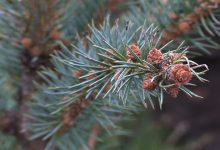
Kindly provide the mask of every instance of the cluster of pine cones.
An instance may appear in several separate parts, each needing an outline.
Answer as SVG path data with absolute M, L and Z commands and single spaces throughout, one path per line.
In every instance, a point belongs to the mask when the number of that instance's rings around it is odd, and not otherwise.
M 159 50 L 156 48 L 154 48 L 149 51 L 146 60 L 154 66 L 157 69 L 146 74 L 143 80 L 143 88 L 146 90 L 151 91 L 157 88 L 161 83 L 165 84 L 167 88 L 166 89 L 167 93 L 171 95 L 173 97 L 177 97 L 179 92 L 179 87 L 188 83 L 192 78 L 192 72 L 189 65 L 183 63 L 183 61 L 177 61 L 186 57 L 184 53 L 177 53 L 171 52 L 164 54 Z M 141 52 L 139 48 L 136 44 L 131 44 L 129 47 L 132 51 L 134 53 L 139 57 L 141 56 Z M 127 51 L 127 56 L 130 62 L 131 61 L 136 61 L 136 58 L 132 55 L 130 51 Z

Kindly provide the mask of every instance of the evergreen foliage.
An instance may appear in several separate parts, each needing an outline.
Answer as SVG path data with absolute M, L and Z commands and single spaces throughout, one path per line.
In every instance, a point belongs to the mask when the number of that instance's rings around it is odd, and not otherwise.
M 132 5 L 129 14 L 129 20 L 130 20 L 138 25 L 142 25 L 144 21 L 143 17 L 147 19 L 146 23 L 148 26 L 153 23 L 157 25 L 158 27 L 164 31 L 164 36 L 162 37 L 161 42 L 165 43 L 171 40 L 176 39 L 176 43 L 184 41 L 189 45 L 191 45 L 191 48 L 194 54 L 201 55 L 203 51 L 205 53 L 210 54 L 210 50 L 214 50 L 219 49 L 220 46 L 217 40 L 215 40 L 219 38 L 219 28 L 220 24 L 219 19 L 219 0 L 208 1 L 210 0 L 183 0 L 185 1 L 172 0 L 168 1 L 164 0 L 157 0 L 153 1 L 145 0 L 140 0 L 140 3 L 138 3 L 138 6 Z M 197 52 L 199 48 L 201 51 Z
M 15 125 L 19 131 L 18 135 L 24 133 L 25 140 L 31 143 L 39 140 L 46 145 L 44 149 L 49 150 L 70 150 L 111 149 L 119 143 L 111 138 L 123 135 L 130 135 L 129 131 L 120 127 L 120 121 L 132 121 L 135 114 L 150 106 L 154 109 L 162 109 L 165 93 L 177 98 L 180 91 L 190 96 L 201 97 L 190 90 L 190 86 L 197 86 L 191 82 L 191 78 L 196 78 L 202 82 L 208 81 L 202 76 L 209 70 L 205 64 L 199 64 L 190 59 L 196 55 L 209 54 L 214 49 L 219 49 L 220 45 L 217 41 L 220 35 L 219 8 L 219 0 L 206 1 L 186 0 L 182 1 L 176 0 L 169 1 L 163 0 L 148 0 L 128 1 L 128 11 L 121 15 L 120 19 L 111 22 L 109 15 L 101 24 L 102 19 L 96 17 L 108 2 L 108 0 L 85 0 L 81 1 L 75 0 L 2 0 L 0 4 L 0 81 L 1 85 L 0 98 L 0 109 L 2 114 L 15 110 L 18 114 L 19 125 Z M 17 146 L 22 141 L 4 134 L 0 134 L 0 138 L 11 138 L 12 145 Z M 98 27 L 96 21 L 100 23 Z M 91 24 L 92 17 L 94 20 Z
M 86 142 L 89 136 L 89 132 L 94 125 L 97 124 L 106 130 L 110 135 L 112 129 L 114 132 L 118 121 L 127 119 L 126 114 L 142 110 L 142 103 L 146 108 L 149 103 L 154 107 L 154 96 L 158 99 L 161 109 L 163 102 L 164 92 L 175 84 L 166 84 L 166 76 L 160 68 L 159 64 L 153 64 L 146 59 L 150 50 L 157 46 L 160 39 L 157 39 L 157 29 L 153 26 L 147 27 L 144 25 L 137 28 L 131 24 L 122 23 L 122 25 L 118 24 L 111 26 L 108 19 L 104 23 L 98 30 L 95 26 L 90 26 L 91 32 L 91 36 L 87 37 L 89 41 L 86 46 L 79 37 L 77 45 L 71 45 L 71 51 L 61 43 L 62 51 L 56 53 L 53 57 L 53 64 L 56 69 L 55 71 L 46 69 L 41 73 L 41 77 L 48 83 L 44 86 L 40 85 L 39 86 L 45 94 L 36 97 L 32 107 L 32 118 L 34 122 L 30 127 L 33 132 L 33 138 L 42 137 L 44 141 L 51 137 L 50 147 L 54 143 L 57 147 L 61 147 L 52 140 L 59 141 L 56 137 L 62 137 L 62 141 L 65 141 L 67 145 L 62 142 L 63 149 L 67 149 L 69 144 L 77 147 L 71 149 L 77 149 L 82 146 L 85 149 L 89 149 Z M 173 65 L 185 62 L 192 72 L 192 74 L 202 81 L 206 80 L 199 76 L 203 74 L 207 71 L 206 65 L 199 65 L 185 57 L 178 56 Z M 153 74 L 152 81 L 157 80 L 157 78 L 162 78 L 156 89 L 152 91 L 143 89 L 143 78 L 148 72 Z M 187 52 L 187 48 L 181 48 L 181 45 L 174 50 L 167 49 L 165 45 L 157 48 L 164 52 L 164 62 L 170 59 L 170 54 L 175 52 L 184 56 Z M 141 56 L 136 55 L 130 45 L 135 42 L 140 48 Z M 198 96 L 182 85 L 178 88 L 191 96 Z M 204 67 L 205 70 L 197 72 L 193 69 Z M 79 145 L 70 142 L 72 141 L 78 141 Z M 61 132 L 64 130 L 68 130 L 62 136 Z M 115 133 L 118 136 L 122 129 Z M 128 60 L 131 55 L 134 60 Z M 187 82 L 188 86 L 193 84 Z

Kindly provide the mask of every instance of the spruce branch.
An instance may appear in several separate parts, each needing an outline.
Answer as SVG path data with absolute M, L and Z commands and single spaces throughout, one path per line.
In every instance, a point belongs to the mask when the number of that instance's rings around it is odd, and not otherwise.
M 31 110 L 31 115 L 26 116 L 33 121 L 29 126 L 33 139 L 40 138 L 44 140 L 49 140 L 48 145 L 48 149 L 54 146 L 59 149 L 61 145 L 54 141 L 62 141 L 62 148 L 68 149 L 68 144 L 75 143 L 73 149 L 77 150 L 80 148 L 89 149 L 90 145 L 90 132 L 94 126 L 98 124 L 101 128 L 105 129 L 108 134 L 115 135 L 128 134 L 118 127 L 117 123 L 121 120 L 130 120 L 133 113 L 140 111 L 149 104 L 154 108 L 155 98 L 158 100 L 161 108 L 164 100 L 164 94 L 167 93 L 174 97 L 178 96 L 179 91 L 183 91 L 190 96 L 198 96 L 187 88 L 192 85 L 190 82 L 192 77 L 196 77 L 203 82 L 207 81 L 202 76 L 208 69 L 206 65 L 200 65 L 191 60 L 187 57 L 188 47 L 182 47 L 183 43 L 175 49 L 169 49 L 170 42 L 160 47 L 157 45 L 159 36 L 158 28 L 152 25 L 148 27 L 145 25 L 138 27 L 134 24 L 121 22 L 121 24 L 117 24 L 112 26 L 107 18 L 103 25 L 98 30 L 93 24 L 90 28 L 92 35 L 87 37 L 89 42 L 85 45 L 80 37 L 77 43 L 72 45 L 71 49 L 60 43 L 62 50 L 54 54 L 52 63 L 57 70 L 49 70 L 45 68 L 39 75 L 47 82 L 43 85 L 39 85 L 40 92 L 36 96 L 33 102 L 30 106 Z M 97 137 L 98 142 L 99 141 L 101 137 Z
M 145 21 L 145 25 L 139 24 L 132 24 L 128 22 L 117 23 L 113 27 L 108 20 L 98 29 L 94 25 L 90 26 L 91 34 L 85 44 L 83 39 L 79 38 L 70 47 L 68 42 L 73 36 L 67 36 L 69 31 L 76 31 L 69 25 L 75 21 L 74 26 L 79 23 L 87 24 L 90 19 L 90 13 L 85 16 L 81 13 L 87 4 L 91 4 L 95 7 L 98 1 L 94 0 L 89 0 L 78 7 L 78 5 L 65 5 L 65 1 L 42 1 L 32 0 L 30 1 L 22 1 L 22 4 L 28 3 L 28 5 L 20 5 L 22 9 L 28 9 L 20 14 L 13 11 L 7 11 L 7 14 L 17 19 L 22 17 L 26 24 L 18 32 L 16 26 L 8 25 L 13 29 L 9 35 L 14 35 L 12 31 L 16 31 L 16 37 L 19 41 L 17 47 L 13 47 L 14 50 L 23 49 L 31 55 L 31 63 L 42 58 L 46 55 L 46 62 L 50 58 L 48 54 L 62 46 L 62 50 L 54 53 L 52 63 L 53 69 L 43 68 L 39 76 L 45 81 L 41 84 L 37 83 L 39 90 L 33 99 L 30 103 L 30 115 L 26 110 L 22 110 L 18 113 L 27 113 L 26 118 L 21 117 L 23 134 L 26 130 L 26 124 L 28 124 L 28 131 L 31 131 L 32 139 L 41 138 L 43 143 L 47 143 L 46 149 L 74 149 L 78 150 L 80 148 L 89 149 L 94 147 L 94 140 L 102 141 L 100 137 L 91 140 L 91 132 L 97 124 L 107 131 L 111 135 L 123 135 L 128 133 L 121 130 L 117 123 L 121 120 L 129 120 L 132 113 L 142 110 L 141 103 L 147 108 L 149 103 L 154 109 L 154 99 L 158 99 L 161 109 L 164 99 L 164 94 L 167 93 L 174 97 L 178 96 L 179 91 L 183 91 L 190 96 L 200 97 L 187 88 L 193 85 L 191 82 L 192 77 L 196 77 L 203 82 L 208 81 L 202 77 L 208 70 L 207 65 L 200 65 L 188 58 L 188 48 L 181 45 L 171 49 L 170 46 L 175 41 L 168 41 L 162 44 L 157 28 Z M 34 85 L 27 86 L 27 83 L 32 82 L 35 77 L 36 69 L 34 66 L 34 74 L 18 71 L 24 85 L 21 92 L 21 105 L 25 104 L 25 99 L 30 99 L 25 93 L 32 95 Z M 77 10 L 76 16 L 83 15 L 85 18 L 77 20 L 72 18 L 72 10 Z M 55 11 L 55 8 L 68 8 L 67 15 L 61 17 L 65 11 Z M 9 36 L 1 36 L 6 44 Z M 24 66 L 28 69 L 33 69 L 27 62 Z M 57 45 L 53 43 L 60 40 L 64 44 Z M 214 14 L 211 19 L 218 22 Z M 205 45 L 211 49 L 215 43 L 212 45 Z M 24 134 L 26 142 L 29 136 Z M 20 25 L 16 20 L 14 25 Z M 39 64 L 36 65 L 38 70 Z M 218 30 L 214 31 L 218 34 Z M 71 1 L 75 4 L 76 1 Z
M 167 27 L 162 37 L 161 41 L 163 44 L 175 39 L 176 39 L 185 33 L 186 33 L 191 30 L 192 27 L 196 24 L 202 20 L 202 22 L 204 22 L 204 18 L 202 17 L 207 17 L 209 14 L 210 13 L 217 8 L 218 8 L 218 3 L 220 2 L 214 1 L 202 1 L 204 2 L 200 2 L 200 6 L 198 6 L 190 13 L 178 20 L 175 24 L 170 26 L 171 27 Z M 168 15 L 171 19 L 175 19 L 178 17 L 176 13 L 172 12 Z M 214 34 L 206 25 L 206 23 L 204 23 L 204 26 L 208 33 L 214 36 Z
M 208 54 L 211 52 L 207 50 L 219 49 L 220 45 L 218 43 L 217 39 L 219 36 L 219 20 L 218 22 L 219 14 L 219 1 L 213 1 L 209 0 L 205 1 L 187 0 L 183 1 L 168 1 L 164 4 L 163 1 L 157 0 L 150 3 L 146 0 L 140 0 L 138 6 L 131 5 L 131 11 L 128 18 L 139 25 L 144 24 L 144 19 L 142 18 L 147 18 L 146 24 L 149 25 L 152 23 L 154 23 L 164 30 L 164 33 L 160 40 L 161 44 L 165 44 L 171 40 L 176 39 L 176 44 L 184 40 L 188 44 L 190 44 L 192 49 L 190 53 L 198 55 L 202 55 L 197 51 L 198 49 Z M 172 44 L 171 47 L 174 48 L 178 45 Z
M 27 112 L 28 109 L 26 103 L 32 98 L 33 94 L 36 90 L 33 84 L 33 80 L 40 82 L 38 75 L 36 73 L 40 68 L 41 65 L 52 67 L 49 61 L 50 57 L 49 54 L 59 48 L 55 42 L 59 40 L 68 45 L 70 40 L 74 39 L 74 34 L 80 27 L 84 28 L 94 15 L 94 10 L 99 10 L 100 5 L 105 1 L 89 0 L 81 2 L 75 0 L 71 1 L 67 0 L 41 0 L 43 1 L 34 0 L 10 1 L 4 0 L 0 2 L 0 22 L 1 30 L 0 37 L 1 43 L 0 50 L 1 54 L 0 58 L 1 84 L 2 89 L 0 93 L 1 110 L 15 109 L 19 117 L 16 123 L 17 128 L 15 130 L 20 133 L 14 136 L 19 137 L 23 147 L 29 149 L 33 149 L 33 144 L 37 145 L 35 141 L 29 141 L 29 133 L 27 133 L 26 125 L 28 122 L 23 114 Z M 38 144 L 40 148 L 44 147 L 44 141 Z M 81 15 L 74 18 L 72 14 L 79 14 L 80 11 Z M 60 127 L 58 125 L 54 131 L 55 131 Z M 83 10 L 87 13 L 81 13 Z M 52 131 L 48 136 L 52 134 Z
M 75 59 L 63 59 L 56 56 L 54 57 L 63 63 L 73 68 L 86 69 L 87 74 L 80 76 L 81 82 L 67 87 L 55 87 L 50 89 L 52 90 L 61 91 L 67 88 L 72 94 L 77 93 L 82 90 L 86 90 L 86 97 L 88 97 L 92 94 L 96 93 L 95 98 L 108 96 L 116 92 L 125 105 L 126 100 L 130 92 L 135 87 L 137 91 L 141 91 L 145 88 L 147 95 L 154 95 L 160 99 L 163 91 L 167 91 L 169 93 L 170 88 L 175 86 L 176 91 L 190 81 L 193 75 L 202 81 L 207 81 L 200 76 L 209 70 L 205 65 L 199 65 L 191 60 L 188 59 L 186 55 L 188 48 L 181 48 L 181 46 L 176 49 L 170 50 L 165 47 L 169 45 L 166 44 L 160 48 L 155 48 L 155 42 L 157 39 L 157 28 L 151 26 L 146 29 L 143 25 L 140 30 L 132 29 L 138 31 L 133 34 L 131 32 L 117 26 L 110 27 L 108 23 L 106 23 L 102 26 L 100 31 L 94 27 L 91 28 L 93 35 L 89 39 L 92 45 L 90 48 L 97 52 L 95 54 L 87 54 L 84 48 L 73 45 L 74 50 L 72 54 Z M 196 72 L 195 69 L 204 69 L 200 72 Z M 104 90 L 109 85 L 107 92 L 103 94 Z M 185 78 L 180 74 L 183 70 Z M 174 76 L 177 72 L 178 76 Z M 161 94 L 153 94 L 158 92 Z M 162 98 L 160 101 L 162 106 Z M 129 26 L 130 30 L 133 28 Z M 181 79 L 174 79 L 179 77 Z M 166 51 L 163 54 L 162 51 Z M 141 98 L 143 102 L 145 100 Z

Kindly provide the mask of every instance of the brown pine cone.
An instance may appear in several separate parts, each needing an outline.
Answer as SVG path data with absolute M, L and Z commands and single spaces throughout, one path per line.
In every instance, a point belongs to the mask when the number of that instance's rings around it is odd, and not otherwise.
M 172 52 L 169 54 L 170 60 L 172 63 L 176 60 L 184 57 L 186 55 L 182 53 L 176 53 Z
M 154 64 L 158 64 L 162 62 L 164 58 L 163 57 L 163 53 L 162 55 L 161 51 L 156 48 L 154 48 L 150 50 L 148 54 L 147 59 L 150 63 Z
M 54 40 L 60 40 L 61 37 L 59 32 L 56 30 L 55 30 L 50 33 L 50 37 Z
M 152 75 L 151 74 L 147 74 L 144 78 L 143 83 L 143 88 L 146 90 L 150 91 L 154 90 L 157 86 L 157 83 L 155 81 L 151 81 L 152 79 Z
M 24 37 L 21 41 L 22 46 L 27 49 L 29 49 L 30 48 L 32 44 L 32 40 L 30 38 Z
M 189 23 L 185 22 L 181 22 L 178 26 L 178 28 L 181 32 L 185 33 L 185 32 L 189 31 L 190 27 Z
M 128 47 L 139 57 L 141 57 L 141 52 L 139 48 L 136 44 L 132 44 Z M 133 61 L 136 61 L 136 59 L 128 49 L 127 53 L 127 57 Z
M 81 70 L 74 70 L 72 73 L 73 77 L 79 78 L 82 74 L 80 71 Z
M 174 20 L 177 19 L 177 14 L 175 12 L 171 12 L 169 13 L 168 14 L 169 18 Z
M 190 69 L 187 65 L 181 64 L 176 64 L 172 66 L 168 71 L 168 75 L 169 81 L 173 81 L 177 86 L 183 85 L 189 82 L 192 78 L 192 73 Z
M 175 98 L 177 97 L 179 93 L 179 89 L 178 86 L 172 86 L 168 88 L 167 91 L 168 94 Z

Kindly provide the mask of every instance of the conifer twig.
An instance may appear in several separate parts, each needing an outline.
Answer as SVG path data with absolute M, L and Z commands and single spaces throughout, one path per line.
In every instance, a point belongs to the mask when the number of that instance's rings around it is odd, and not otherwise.
M 204 2 L 203 0 L 200 2 L 200 6 L 194 9 L 193 11 L 182 18 L 176 23 L 171 25 L 171 26 L 166 28 L 161 39 L 161 43 L 163 44 L 168 42 L 171 40 L 177 39 L 179 37 L 190 30 L 197 22 L 201 20 L 201 17 L 204 17 L 208 15 L 209 11 L 211 11 L 216 8 L 219 7 L 220 2 L 218 1 L 220 0 L 212 0 L 206 1 Z

